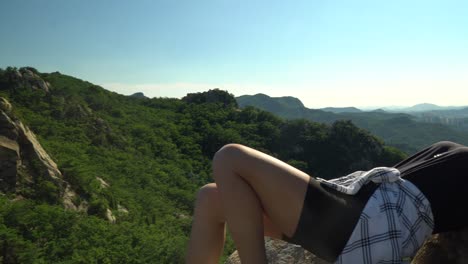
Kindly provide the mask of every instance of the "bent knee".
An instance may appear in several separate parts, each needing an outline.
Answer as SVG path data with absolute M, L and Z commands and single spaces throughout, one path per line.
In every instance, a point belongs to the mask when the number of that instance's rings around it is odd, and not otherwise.
M 216 163 L 228 161 L 231 163 L 233 163 L 235 159 L 239 158 L 244 152 L 243 147 L 243 145 L 235 143 L 229 143 L 220 148 L 214 155 L 213 159 L 213 163 Z
M 228 143 L 230 144 L 226 144 L 219 149 L 215 154 L 215 156 L 218 155 L 227 155 L 225 154 L 232 155 L 233 153 L 237 153 L 241 151 L 242 151 L 243 145 L 236 143 Z
M 197 198 L 196 198 L 198 203 L 201 203 L 212 200 L 217 193 L 217 187 L 216 183 L 209 183 L 199 188 L 199 189 L 197 193 Z
M 220 198 L 217 187 L 216 183 L 210 183 L 203 186 L 198 190 L 195 210 L 200 214 L 211 217 L 215 219 L 220 222 L 225 222 L 224 216 L 220 207 Z

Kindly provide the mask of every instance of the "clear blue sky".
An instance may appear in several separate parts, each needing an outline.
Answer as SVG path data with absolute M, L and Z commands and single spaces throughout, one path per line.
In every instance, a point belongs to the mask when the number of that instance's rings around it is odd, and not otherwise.
M 468 105 L 468 24 L 468 1 L 396 0 L 392 1 L 312 0 L 297 1 L 213 0 L 184 1 L 170 0 L 165 1 L 35 0 L 1 1 L 0 8 L 0 67 L 13 66 L 32 66 L 43 72 L 58 71 L 84 79 L 123 94 L 142 91 L 149 96 L 181 97 L 189 92 L 204 91 L 217 87 L 227 90 L 235 95 L 263 93 L 273 96 L 289 95 L 298 97 L 310 108 L 329 106 L 409 105 L 425 102 L 447 105 Z

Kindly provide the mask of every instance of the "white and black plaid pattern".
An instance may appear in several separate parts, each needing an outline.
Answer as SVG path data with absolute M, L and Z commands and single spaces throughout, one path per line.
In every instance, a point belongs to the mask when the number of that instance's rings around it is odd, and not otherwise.
M 340 192 L 352 195 L 356 194 L 362 186 L 370 181 L 377 183 L 386 182 L 392 182 L 396 181 L 400 178 L 400 174 L 399 170 L 395 168 L 383 167 L 378 167 L 368 171 L 357 171 L 348 175 L 339 178 L 328 180 L 317 178 L 317 180 L 330 187 Z
M 359 171 L 340 178 L 328 181 L 319 179 L 323 183 L 341 192 L 352 194 L 357 193 L 362 186 L 370 181 L 381 183 L 367 203 L 354 230 L 336 263 L 409 263 L 427 237 L 431 235 L 434 225 L 430 203 L 419 189 L 410 182 L 401 178 L 398 170 L 394 168 L 379 167 L 366 172 Z

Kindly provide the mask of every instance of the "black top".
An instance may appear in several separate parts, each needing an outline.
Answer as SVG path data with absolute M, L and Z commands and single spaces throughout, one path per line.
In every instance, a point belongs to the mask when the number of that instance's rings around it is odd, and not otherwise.
M 408 180 L 417 186 L 430 202 L 435 224 L 433 233 L 436 233 L 457 230 L 468 226 L 468 212 L 467 208 L 468 198 L 468 147 L 453 142 L 443 141 L 435 144 L 413 155 L 394 166 L 400 170 L 403 178 Z

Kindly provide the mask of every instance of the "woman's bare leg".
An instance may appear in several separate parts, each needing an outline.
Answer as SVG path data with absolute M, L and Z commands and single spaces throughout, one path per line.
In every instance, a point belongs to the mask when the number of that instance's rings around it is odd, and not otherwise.
M 219 192 L 215 183 L 209 183 L 201 187 L 197 195 L 191 232 L 186 254 L 186 263 L 218 263 L 220 257 L 223 251 L 225 239 L 225 220 L 220 202 Z M 264 230 L 264 236 L 280 239 L 282 238 L 282 233 L 271 221 L 265 214 L 263 214 Z
M 243 264 L 258 263 L 266 263 L 264 236 L 263 211 L 276 227 L 288 236 L 292 236 L 296 230 L 310 176 L 303 172 L 273 157 L 249 147 L 238 144 L 227 144 L 217 152 L 213 160 L 213 173 L 219 192 L 224 216 Z
M 218 191 L 216 186 L 213 182 L 204 186 L 198 191 L 194 212 L 190 238 L 185 258 L 187 264 L 190 263 L 199 264 L 197 263 L 217 264 L 224 248 L 225 234 L 225 222 L 219 199 Z

